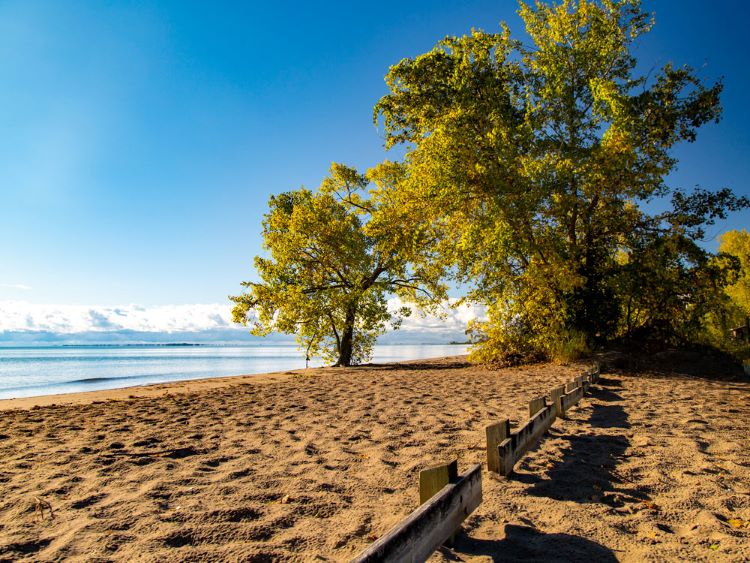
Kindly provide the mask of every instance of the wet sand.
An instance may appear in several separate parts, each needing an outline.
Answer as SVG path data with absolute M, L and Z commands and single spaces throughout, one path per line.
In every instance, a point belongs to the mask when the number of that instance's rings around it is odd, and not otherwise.
M 318 369 L 280 374 L 176 383 L 139 388 L 0 402 L 0 525 L 0 560 L 173 561 L 348 560 L 414 509 L 418 504 L 417 479 L 422 468 L 458 457 L 460 470 L 485 459 L 484 426 L 506 416 L 516 423 L 525 421 L 529 399 L 578 374 L 583 366 L 538 365 L 500 370 L 471 366 L 461 357 L 345 369 Z M 442 549 L 432 560 L 512 561 L 537 560 L 750 560 L 750 528 L 736 527 L 750 518 L 750 384 L 680 375 L 616 371 L 606 374 L 566 420 L 557 420 L 546 438 L 519 465 L 510 479 L 483 474 L 484 502 L 466 524 L 453 549 Z M 55 517 L 35 513 L 35 496 L 50 503 Z

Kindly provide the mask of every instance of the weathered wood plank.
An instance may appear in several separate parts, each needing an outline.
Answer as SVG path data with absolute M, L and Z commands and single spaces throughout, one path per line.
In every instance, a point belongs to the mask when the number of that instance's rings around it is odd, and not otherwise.
M 545 397 L 541 396 L 533 399 L 529 402 L 529 418 L 531 418 L 538 412 L 546 406 Z
M 590 384 L 590 380 L 588 374 L 584 374 L 575 378 L 575 382 L 579 385 L 578 386 L 583 388 L 585 393 L 588 389 Z
M 601 366 L 597 363 L 591 372 L 591 379 L 592 383 L 596 383 L 599 381 L 601 370 Z
M 460 525 L 481 503 L 482 498 L 481 477 L 481 465 L 476 465 L 460 476 L 456 482 L 445 486 L 442 490 L 353 559 L 353 563 L 398 562 L 410 563 L 423 562 L 441 545 L 454 534 Z
M 582 387 L 578 387 L 569 392 L 562 396 L 560 400 L 561 410 L 563 415 L 565 415 L 569 409 L 573 407 L 584 395 L 584 391 Z
M 565 385 L 561 385 L 552 389 L 550 392 L 550 397 L 552 405 L 555 407 L 555 413 L 556 417 L 564 414 L 560 406 L 560 397 L 565 394 Z
M 499 472 L 500 462 L 498 454 L 498 445 L 510 435 L 510 422 L 508 418 L 502 421 L 486 427 L 487 457 L 487 462 L 488 470 L 497 473 Z
M 419 486 L 420 504 L 423 504 L 440 491 L 446 484 L 453 483 L 458 479 L 457 460 L 450 462 L 451 463 L 435 466 L 421 471 L 419 475 Z
M 544 408 L 537 413 L 532 418 L 498 446 L 500 462 L 500 473 L 503 475 L 508 475 L 512 472 L 515 465 L 520 459 L 539 439 L 549 428 L 554 421 L 556 409 L 551 405 Z
M 574 380 L 565 384 L 565 392 L 568 393 L 573 391 L 579 387 L 580 386 L 577 381 Z

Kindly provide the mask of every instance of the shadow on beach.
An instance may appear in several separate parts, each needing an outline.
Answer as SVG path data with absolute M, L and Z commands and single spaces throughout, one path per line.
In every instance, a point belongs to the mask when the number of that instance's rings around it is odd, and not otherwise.
M 450 370 L 469 368 L 473 365 L 464 359 L 458 359 L 449 358 L 429 361 L 412 361 L 400 363 L 366 364 L 352 367 L 359 368 L 376 369 L 386 371 L 408 371 L 429 370 L 433 371 Z
M 532 486 L 526 492 L 531 495 L 582 503 L 599 502 L 616 507 L 628 502 L 647 500 L 647 496 L 641 491 L 621 487 L 622 481 L 615 470 L 630 446 L 630 441 L 622 433 L 610 434 L 593 434 L 584 432 L 556 436 L 561 440 L 568 441 L 561 451 L 561 459 L 553 464 L 543 475 L 525 473 L 517 474 L 511 478 Z M 594 403 L 588 423 L 591 428 L 624 430 L 631 428 L 626 411 L 621 404 L 611 404 L 622 400 L 621 396 L 613 390 L 620 386 L 620 380 L 609 377 L 600 379 L 601 387 L 591 387 L 590 397 L 606 404 Z
M 599 543 L 574 535 L 558 533 L 554 534 L 546 534 L 530 526 L 505 524 L 505 537 L 500 540 L 475 539 L 461 533 L 456 539 L 455 552 L 468 554 L 489 556 L 496 562 L 557 560 L 558 561 L 595 561 L 605 563 L 618 561 L 612 551 Z M 442 550 L 448 560 L 459 560 L 447 550 Z
M 621 482 L 615 471 L 631 442 L 618 431 L 630 428 L 627 412 L 620 403 L 624 400 L 617 392 L 622 385 L 620 380 L 612 377 L 601 377 L 597 386 L 590 388 L 589 395 L 595 401 L 587 425 L 593 429 L 614 429 L 615 435 L 596 435 L 592 433 L 557 435 L 556 438 L 568 442 L 561 450 L 561 459 L 555 462 L 543 475 L 530 473 L 514 473 L 508 478 L 529 485 L 523 494 L 581 503 L 599 502 L 613 506 L 621 506 L 624 501 L 637 501 L 647 497 L 637 491 L 618 489 Z M 503 539 L 494 540 L 474 538 L 464 533 L 458 535 L 453 551 L 443 550 L 443 555 L 450 560 L 458 560 L 456 554 L 466 554 L 488 556 L 494 561 L 586 561 L 613 562 L 618 560 L 612 550 L 594 541 L 575 535 L 560 533 L 545 533 L 535 528 L 532 522 L 526 522 L 530 525 L 505 524 Z
M 750 375 L 744 373 L 741 363 L 727 353 L 707 347 L 699 347 L 691 350 L 679 349 L 670 349 L 652 353 L 635 350 L 614 350 L 596 355 L 605 370 L 611 373 L 620 373 L 642 377 L 672 377 L 681 378 L 686 377 L 719 381 L 727 381 L 750 382 Z

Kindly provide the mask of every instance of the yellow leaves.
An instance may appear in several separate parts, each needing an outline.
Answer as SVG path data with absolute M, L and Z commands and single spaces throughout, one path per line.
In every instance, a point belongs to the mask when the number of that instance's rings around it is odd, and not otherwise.
M 750 315 L 750 234 L 746 229 L 740 230 L 731 230 L 724 233 L 720 238 L 720 242 L 719 251 L 733 256 L 739 261 L 740 269 L 736 282 L 726 287 L 726 292 L 733 302 L 743 310 L 746 315 Z
M 616 127 L 611 127 L 603 134 L 601 143 L 602 149 L 607 155 L 611 156 L 616 154 L 620 154 L 632 151 L 632 146 L 630 136 L 622 130 Z
M 729 526 L 735 529 L 750 529 L 750 521 L 739 518 L 732 518 L 726 521 Z

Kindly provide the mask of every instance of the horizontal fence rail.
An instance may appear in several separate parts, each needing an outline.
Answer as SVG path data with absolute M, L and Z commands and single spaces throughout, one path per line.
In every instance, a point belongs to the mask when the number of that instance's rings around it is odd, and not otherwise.
M 600 370 L 598 366 L 587 371 L 566 384 L 553 388 L 549 394 L 549 403 L 545 396 L 533 398 L 529 403 L 529 420 L 515 431 L 511 432 L 507 420 L 487 427 L 487 448 L 488 470 L 506 476 L 511 474 L 515 466 L 529 450 L 533 447 L 552 425 L 557 417 L 565 418 L 567 412 L 582 399 L 590 385 L 598 381 Z M 496 427 L 499 423 L 506 430 L 502 434 L 503 438 L 499 439 L 497 432 L 490 432 L 490 428 Z M 496 456 L 491 450 L 497 450 Z
M 420 507 L 353 559 L 351 563 L 397 562 L 410 563 L 424 562 L 439 547 L 452 539 L 462 523 L 482 502 L 481 465 L 476 465 L 463 474 L 458 475 L 456 460 L 446 464 L 428 468 L 420 472 Z M 553 388 L 548 395 L 533 398 L 529 404 L 529 420 L 513 432 L 508 418 L 485 427 L 487 447 L 487 466 L 489 471 L 503 475 L 509 475 L 520 460 L 549 429 L 557 417 L 565 417 L 568 410 L 578 403 L 590 386 L 599 380 L 600 369 L 598 365 L 566 384 Z
M 523 456 L 541 437 L 549 428 L 555 420 L 555 407 L 551 405 L 544 407 L 540 410 L 522 426 L 509 437 L 504 440 L 498 447 L 498 456 L 500 460 L 500 473 L 503 475 L 509 475 L 512 471 L 514 466 Z
M 481 475 L 481 465 L 477 464 L 468 471 L 457 478 L 455 483 L 449 483 L 401 522 L 356 557 L 352 563 L 398 562 L 411 563 L 423 562 L 439 547 L 454 535 L 460 525 L 481 503 L 482 498 Z

